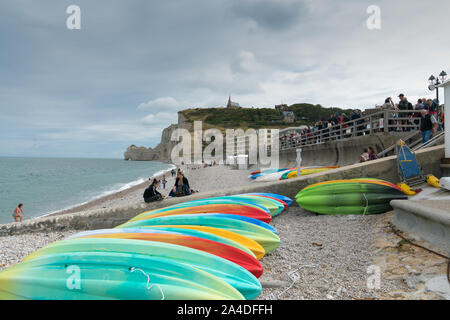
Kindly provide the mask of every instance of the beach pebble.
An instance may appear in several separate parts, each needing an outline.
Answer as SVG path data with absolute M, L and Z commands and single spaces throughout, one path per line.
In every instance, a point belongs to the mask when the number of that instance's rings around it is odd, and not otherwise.
M 0 237 L 0 271 L 6 268 L 22 261 L 27 255 L 53 242 L 61 240 L 77 232 L 74 231 L 67 231 L 65 232 L 35 233 Z
M 298 207 L 292 207 L 274 219 L 281 242 L 280 247 L 273 252 L 264 257 L 261 261 L 265 270 L 264 279 L 274 278 L 291 283 L 290 272 L 295 269 L 299 279 L 294 286 L 277 288 L 264 287 L 260 299 L 281 295 L 280 299 L 375 299 L 383 292 L 387 292 L 394 289 L 389 281 L 381 281 L 381 288 L 373 290 L 368 288 L 367 281 L 369 276 L 367 268 L 373 264 L 372 260 L 376 248 L 372 246 L 379 230 L 375 227 L 381 216 L 346 216 L 342 217 L 310 214 Z

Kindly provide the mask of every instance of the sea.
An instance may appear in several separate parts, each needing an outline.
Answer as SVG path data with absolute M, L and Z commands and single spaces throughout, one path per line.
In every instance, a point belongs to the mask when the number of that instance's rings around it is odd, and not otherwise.
M 0 224 L 14 222 L 12 215 L 15 208 L 19 203 L 23 203 L 24 219 L 28 219 L 40 217 L 76 206 L 116 192 L 121 191 L 141 183 L 154 176 L 158 176 L 172 169 L 174 165 L 158 162 L 147 162 L 127 161 L 119 159 L 35 158 L 0 157 Z

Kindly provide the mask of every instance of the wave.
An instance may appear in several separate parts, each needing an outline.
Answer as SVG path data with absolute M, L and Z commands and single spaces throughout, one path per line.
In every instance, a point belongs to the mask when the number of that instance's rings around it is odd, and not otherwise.
M 172 165 L 168 168 L 160 170 L 155 173 L 149 178 L 140 178 L 136 180 L 124 184 L 122 183 L 116 184 L 109 189 L 104 191 L 99 194 L 93 196 L 87 201 L 68 206 L 62 209 L 56 210 L 30 219 L 36 219 L 45 217 L 60 212 L 72 209 L 89 203 L 107 196 L 121 192 L 143 183 L 149 180 L 157 177 L 162 175 L 170 173 L 172 169 L 178 168 L 174 165 Z

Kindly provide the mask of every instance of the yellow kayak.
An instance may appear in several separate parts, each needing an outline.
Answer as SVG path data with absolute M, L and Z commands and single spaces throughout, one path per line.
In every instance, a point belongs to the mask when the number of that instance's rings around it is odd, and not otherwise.
M 324 167 L 322 168 L 303 169 L 301 171 L 301 176 L 304 176 L 322 172 L 327 171 L 338 168 L 340 167 Z M 289 179 L 296 178 L 298 174 L 298 171 L 296 170 L 293 171 L 287 174 L 286 178 Z
M 204 226 L 190 225 L 165 225 L 160 227 L 166 227 L 186 229 L 190 229 L 209 233 L 229 239 L 234 241 L 244 246 L 254 253 L 254 254 L 259 261 L 265 254 L 265 250 L 260 244 L 253 240 L 247 237 L 234 232 L 218 228 Z M 157 229 L 158 226 L 149 226 L 146 228 L 153 228 Z

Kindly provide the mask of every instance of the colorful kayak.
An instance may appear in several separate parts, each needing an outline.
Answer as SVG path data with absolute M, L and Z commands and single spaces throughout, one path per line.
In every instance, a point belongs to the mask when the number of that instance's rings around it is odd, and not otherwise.
M 259 177 L 270 174 L 285 171 L 289 169 L 285 168 L 283 169 L 266 169 L 258 171 L 252 172 L 249 177 L 251 179 L 256 179 Z
M 189 236 L 181 234 L 149 229 L 141 229 L 142 232 L 137 232 L 132 228 L 129 233 L 125 228 L 124 230 L 112 229 L 106 229 L 102 230 L 98 230 L 85 232 L 83 238 L 105 238 L 126 239 L 141 240 L 157 242 L 163 242 L 186 247 L 206 252 L 228 260 L 244 268 L 250 272 L 256 277 L 260 277 L 263 273 L 263 269 L 261 264 L 254 256 L 233 247 L 217 242 L 197 237 Z
M 360 179 L 356 180 L 344 180 L 330 181 L 309 186 L 305 188 L 297 194 L 296 199 L 297 203 L 303 208 L 316 213 L 333 215 L 344 214 L 358 215 L 361 214 L 374 214 L 383 213 L 391 210 L 390 201 L 396 199 L 407 199 L 407 196 L 396 186 L 384 181 L 369 179 Z
M 338 168 L 339 167 L 334 166 L 332 167 L 314 167 L 301 169 L 301 176 L 305 176 L 330 170 Z M 281 177 L 282 180 L 285 180 L 294 178 L 298 176 L 298 169 L 294 169 L 284 173 Z
M 259 201 L 261 200 L 256 198 L 263 198 L 266 202 L 266 200 L 270 200 L 270 205 L 276 205 L 276 210 L 274 207 L 274 211 L 275 215 L 276 215 L 280 213 L 288 207 L 286 202 L 283 201 L 278 198 L 273 197 L 268 195 L 269 194 L 262 196 L 263 195 L 245 194 L 237 195 L 237 196 L 241 196 L 250 197 L 248 201 Z
M 264 182 L 277 181 L 281 180 L 283 178 L 281 178 L 285 173 L 290 171 L 294 169 L 289 169 L 287 170 L 286 170 L 270 174 L 261 176 L 256 178 L 256 181 L 260 182 Z
M 268 193 L 250 193 L 247 195 L 254 195 L 259 196 L 268 197 L 279 200 L 286 204 L 288 207 L 292 204 L 293 200 L 288 197 L 276 194 Z
M 64 253 L 44 256 L 24 262 L 0 272 L 0 299 L 14 299 L 91 300 L 98 299 L 145 300 L 181 300 L 189 299 L 198 300 L 202 299 L 217 300 L 227 299 L 236 300 L 244 299 L 241 293 L 223 280 L 209 273 L 189 265 L 164 258 L 145 255 L 109 252 L 66 252 Z
M 247 299 L 253 299 L 260 295 L 261 290 L 261 286 L 258 280 L 249 272 L 236 264 L 212 254 L 197 250 L 167 243 L 137 240 L 106 238 L 83 238 L 79 239 L 65 240 L 51 244 L 37 251 L 26 257 L 24 261 L 28 261 L 39 257 L 63 253 L 102 252 L 107 252 L 133 254 L 143 255 L 168 259 L 181 263 L 189 265 L 209 273 L 223 280 L 235 288 Z
M 184 214 L 220 213 L 225 214 L 238 215 L 247 217 L 270 223 L 272 219 L 270 214 L 260 209 L 244 205 L 228 204 L 205 204 L 200 201 L 196 202 L 193 201 L 188 203 L 184 203 L 182 207 L 178 207 L 174 206 L 156 210 L 145 212 L 131 219 L 130 221 L 137 221 L 152 218 Z
M 274 199 L 265 199 L 262 197 L 254 196 L 246 194 L 236 195 L 194 200 L 173 206 L 167 208 L 180 207 L 189 207 L 208 204 L 229 204 L 238 203 L 244 206 L 256 207 L 263 210 L 273 216 L 278 214 L 284 210 L 284 206 L 278 201 L 274 201 Z
M 301 172 L 301 176 L 304 176 L 322 172 L 330 170 L 340 168 L 336 166 L 332 166 L 330 167 L 325 167 L 306 169 L 302 169 Z M 289 172 L 282 176 L 283 179 L 289 179 L 296 178 L 298 175 L 298 170 L 293 170 Z
M 259 181 L 277 181 L 281 180 L 286 179 L 288 175 L 295 171 L 296 173 L 297 169 L 298 168 L 294 167 L 292 168 L 288 168 L 277 171 L 272 171 L 265 173 L 261 173 L 250 176 L 251 179 Z M 331 168 L 331 167 L 309 166 L 303 166 L 305 167 L 301 167 L 302 173 L 302 175 L 305 175 L 314 173 L 316 169 L 318 170 L 325 171 L 322 169 L 327 168 Z M 335 168 L 337 167 L 332 167 Z
M 219 228 L 231 231 L 247 237 L 259 243 L 264 249 L 267 254 L 279 246 L 280 240 L 278 236 L 272 232 L 264 228 L 248 222 L 234 219 L 226 219 L 219 217 L 215 217 L 211 215 L 194 214 L 192 215 L 177 215 L 137 221 L 127 223 L 116 228 L 139 228 L 149 226 L 180 225 L 199 226 L 203 226 Z
M 247 237 L 232 231 L 222 229 L 213 227 L 202 226 L 188 225 L 168 225 L 166 226 L 146 226 L 146 228 L 159 229 L 163 229 L 167 227 L 180 230 L 196 230 L 229 239 L 234 242 L 238 243 L 247 248 L 253 253 L 255 257 L 259 260 L 265 255 L 265 251 L 263 247 L 255 241 Z
M 262 221 L 255 219 L 243 216 L 230 214 L 214 213 L 202 213 L 197 215 L 207 215 L 213 217 L 221 218 L 226 219 L 231 219 L 244 221 L 261 227 L 266 229 L 276 234 L 277 234 L 277 232 L 275 228 L 268 224 Z M 145 219 L 129 222 L 132 223 L 152 219 L 156 219 L 151 216 Z M 128 226 L 128 222 L 119 226 L 120 227 Z
M 264 197 L 254 196 L 246 194 L 239 194 L 241 195 L 236 195 L 219 197 L 207 199 L 206 200 L 220 200 L 224 199 L 234 201 L 240 201 L 257 204 L 264 207 L 269 210 L 272 217 L 277 215 L 282 212 L 286 207 L 278 201 Z M 190 203 L 197 203 L 203 200 L 195 200 Z
M 401 190 L 398 186 L 387 181 L 378 179 L 370 178 L 356 178 L 358 179 L 342 180 L 334 180 L 317 183 L 306 187 L 302 190 L 310 189 L 309 188 L 323 185 L 339 183 L 346 183 L 350 182 L 361 183 L 370 183 L 384 185 L 389 186 L 395 189 L 400 190 Z
M 226 197 L 220 197 L 216 198 L 208 198 L 188 201 L 176 204 L 163 208 L 158 209 L 158 211 L 162 211 L 171 210 L 177 208 L 192 207 L 194 203 L 200 203 L 203 205 L 210 205 L 225 204 L 238 205 L 250 207 L 254 208 L 259 209 L 267 213 L 271 213 L 268 209 L 263 206 L 256 203 L 250 202 L 247 200 L 243 201 L 227 199 Z
M 223 244 L 228 245 L 245 252 L 255 257 L 256 259 L 256 255 L 249 249 L 245 246 L 233 240 L 220 236 L 211 233 L 195 230 L 189 229 L 185 229 L 166 227 L 160 227 L 154 231 L 159 232 L 174 233 L 197 237 L 213 241 L 219 242 Z M 72 236 L 66 239 L 75 239 L 93 235 L 97 233 L 103 233 L 103 229 L 99 230 L 95 230 L 91 231 L 81 232 Z M 122 229 L 108 229 L 117 233 L 123 232 L 124 233 L 145 233 L 150 231 L 147 229 L 137 229 L 127 228 L 126 230 Z

